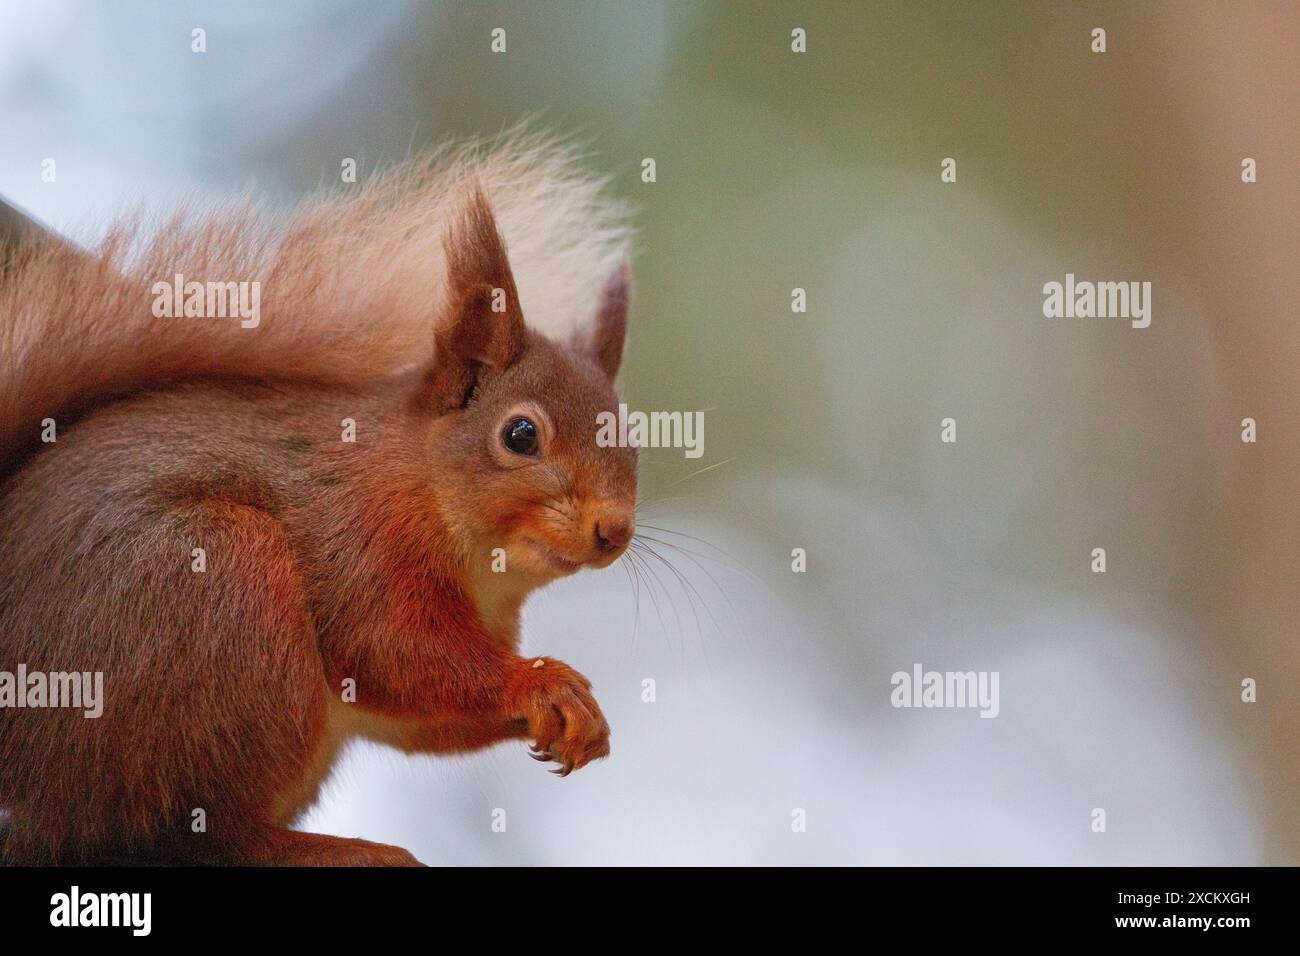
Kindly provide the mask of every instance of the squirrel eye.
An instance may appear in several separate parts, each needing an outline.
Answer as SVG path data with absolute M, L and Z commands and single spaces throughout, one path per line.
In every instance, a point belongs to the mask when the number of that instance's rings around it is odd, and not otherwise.
M 502 441 L 505 448 L 516 454 L 530 456 L 537 454 L 538 448 L 538 429 L 532 421 L 526 418 L 520 417 L 511 420 L 506 426 L 502 435 Z

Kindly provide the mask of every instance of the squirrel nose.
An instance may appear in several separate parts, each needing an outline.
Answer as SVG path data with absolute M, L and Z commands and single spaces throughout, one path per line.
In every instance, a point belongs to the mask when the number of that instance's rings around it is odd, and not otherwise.
M 595 538 L 597 549 L 603 553 L 609 553 L 620 549 L 626 546 L 632 536 L 633 524 L 630 516 L 623 513 L 613 513 L 607 512 L 599 517 L 595 524 Z

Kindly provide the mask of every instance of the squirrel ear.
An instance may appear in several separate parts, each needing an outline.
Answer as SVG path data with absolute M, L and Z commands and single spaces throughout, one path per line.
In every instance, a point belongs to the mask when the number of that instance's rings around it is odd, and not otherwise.
M 447 264 L 448 291 L 444 310 L 435 325 L 435 359 L 430 375 L 433 405 L 439 413 L 465 405 L 480 374 L 485 370 L 500 371 L 512 365 L 522 352 L 526 342 L 525 326 L 511 269 L 490 205 L 477 182 L 459 219 L 448 231 L 444 239 Z
M 628 320 L 629 294 L 629 265 L 625 258 L 606 279 L 597 312 L 594 331 L 590 346 L 596 360 L 612 383 L 621 365 Z

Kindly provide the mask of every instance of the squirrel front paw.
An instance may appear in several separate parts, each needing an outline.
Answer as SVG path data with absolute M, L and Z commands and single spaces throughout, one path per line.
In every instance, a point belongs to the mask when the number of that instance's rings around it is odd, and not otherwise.
M 530 755 L 540 761 L 557 761 L 561 766 L 551 771 L 563 777 L 593 760 L 609 755 L 609 727 L 590 689 L 590 682 L 581 674 L 561 661 L 545 657 L 522 660 L 508 690 L 507 708 L 513 718 L 526 720 L 530 736 L 535 739 Z

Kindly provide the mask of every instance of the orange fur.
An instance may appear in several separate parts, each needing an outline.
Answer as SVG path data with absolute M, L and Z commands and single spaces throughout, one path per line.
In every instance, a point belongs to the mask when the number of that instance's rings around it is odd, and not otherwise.
M 353 198 L 310 204 L 275 234 L 248 208 L 219 211 L 190 228 L 173 219 L 140 247 L 138 224 L 117 229 L 94 255 L 39 241 L 17 251 L 0 280 L 0 462 L 0 669 L 103 671 L 106 691 L 102 718 L 62 709 L 0 709 L 0 805 L 10 817 L 0 852 L 11 863 L 120 859 L 263 863 L 412 863 L 399 849 L 293 831 L 286 828 L 312 801 L 342 741 L 359 733 L 406 749 L 446 753 L 524 737 L 565 773 L 608 753 L 608 728 L 584 677 L 558 661 L 519 657 L 518 610 L 529 591 L 579 567 L 609 565 L 627 544 L 635 498 L 635 449 L 596 447 L 596 414 L 612 408 L 628 303 L 618 213 L 560 149 L 514 137 L 494 153 L 462 148 L 401 169 Z M 197 280 L 263 281 L 263 323 L 254 330 L 225 319 L 155 319 L 147 289 L 177 271 Z M 522 415 L 536 421 L 542 446 L 534 458 L 503 447 L 503 428 Z M 45 416 L 58 420 L 58 442 L 40 447 L 33 441 Z M 483 294 L 500 287 L 509 295 L 505 314 L 491 311 Z M 192 548 L 205 549 L 207 571 L 190 570 Z M 342 420 L 356 421 L 356 442 L 340 441 Z M 194 810 L 205 810 L 208 832 L 191 831 Z M 355 681 L 357 702 L 342 703 L 344 681 Z M 534 307 L 557 338 L 537 333 Z M 492 570 L 496 548 L 506 554 L 506 572 Z

